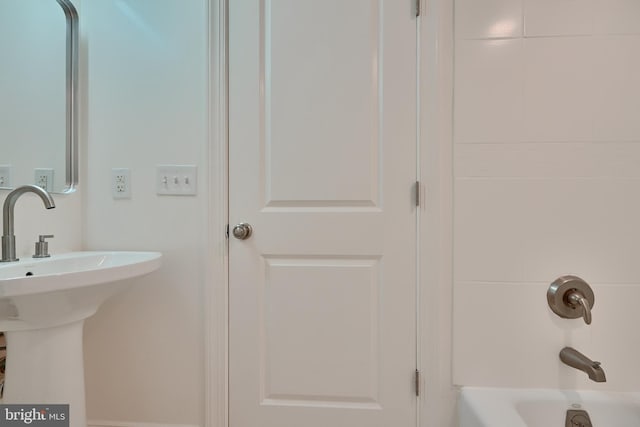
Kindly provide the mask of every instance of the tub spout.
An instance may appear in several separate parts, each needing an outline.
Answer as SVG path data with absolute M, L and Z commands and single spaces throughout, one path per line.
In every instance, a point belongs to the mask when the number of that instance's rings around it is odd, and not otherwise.
M 569 366 L 582 371 L 586 373 L 592 381 L 599 382 L 606 382 L 606 378 L 605 373 L 601 366 L 600 362 L 590 360 L 590 359 L 578 351 L 570 347 L 565 347 L 560 352 L 559 357 L 562 362 Z

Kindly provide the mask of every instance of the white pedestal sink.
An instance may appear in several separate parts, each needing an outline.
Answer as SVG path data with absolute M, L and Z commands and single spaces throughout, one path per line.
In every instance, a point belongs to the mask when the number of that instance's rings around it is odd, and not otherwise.
M 0 330 L 5 332 L 7 343 L 7 358 L 3 404 L 70 404 L 70 427 L 86 427 L 82 333 L 84 320 L 93 315 L 106 299 L 129 286 L 124 280 L 150 273 L 160 266 L 161 254 L 156 252 L 75 252 L 39 259 L 26 258 L 16 262 L 0 264 Z

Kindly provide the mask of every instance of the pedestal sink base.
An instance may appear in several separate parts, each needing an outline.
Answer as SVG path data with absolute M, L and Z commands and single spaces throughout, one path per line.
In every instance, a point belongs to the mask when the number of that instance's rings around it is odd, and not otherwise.
M 82 343 L 84 319 L 65 325 L 42 329 L 5 332 L 7 348 L 6 371 L 3 404 L 69 404 L 70 419 L 70 427 L 86 427 L 85 393 L 84 386 L 83 349 Z
M 60 254 L 38 259 L 26 258 L 10 263 L 0 263 L 0 330 L 5 332 L 7 344 L 7 356 L 3 404 L 69 404 L 70 418 L 70 427 L 86 427 L 83 356 L 83 320 L 93 315 L 104 301 L 132 284 L 128 279 L 145 275 L 160 267 L 161 254 L 156 252 L 124 252 L 101 251 Z

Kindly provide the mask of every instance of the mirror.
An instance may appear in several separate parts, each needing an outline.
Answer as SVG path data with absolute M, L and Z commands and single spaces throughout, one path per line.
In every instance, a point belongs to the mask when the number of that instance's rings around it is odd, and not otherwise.
M 37 184 L 51 192 L 66 193 L 74 191 L 77 183 L 78 166 L 77 151 L 77 102 L 78 62 L 78 17 L 76 9 L 70 0 L 0 0 L 0 55 L 2 62 L 0 69 L 0 188 L 8 189 L 25 184 Z

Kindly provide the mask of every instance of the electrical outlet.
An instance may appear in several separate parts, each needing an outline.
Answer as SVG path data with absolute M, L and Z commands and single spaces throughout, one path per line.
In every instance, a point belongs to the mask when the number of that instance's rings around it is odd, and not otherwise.
M 197 167 L 194 165 L 157 165 L 156 170 L 156 186 L 158 195 L 169 195 L 192 196 L 197 194 Z
M 126 168 L 112 168 L 112 177 L 111 181 L 112 187 L 112 195 L 114 199 L 131 199 L 131 184 L 130 169 Z
M 54 177 L 54 168 L 36 168 L 34 171 L 34 183 L 38 186 L 49 192 L 53 191 Z
M 12 166 L 10 165 L 0 165 L 0 188 L 10 188 L 12 185 Z

